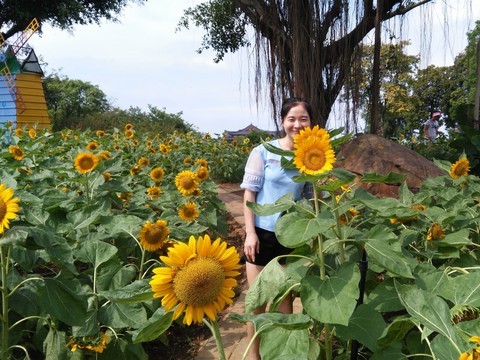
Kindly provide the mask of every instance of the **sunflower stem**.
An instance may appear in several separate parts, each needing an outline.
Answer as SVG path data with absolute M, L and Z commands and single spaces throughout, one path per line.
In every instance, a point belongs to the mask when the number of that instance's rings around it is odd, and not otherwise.
M 207 326 L 210 330 L 215 339 L 217 348 L 219 353 L 219 359 L 222 360 L 226 360 L 225 352 L 223 342 L 221 336 L 219 327 L 218 322 L 214 320 L 210 322 L 206 319 L 204 317 L 203 321 Z
M 9 357 L 8 351 L 9 349 L 9 329 L 8 308 L 9 310 L 8 301 L 8 289 L 7 280 L 9 261 L 9 256 L 5 254 L 5 246 L 0 246 L 0 255 L 1 277 L 2 285 L 1 283 L 2 303 L 2 343 L 1 360 L 7 360 Z
M 325 278 L 325 266 L 323 250 L 323 238 L 321 234 L 318 234 L 317 238 L 318 242 L 318 253 L 319 263 L 320 273 L 320 277 L 323 281 Z M 318 195 L 318 191 L 315 185 L 316 184 L 313 184 L 314 196 L 314 202 L 316 217 L 318 217 L 320 212 Z

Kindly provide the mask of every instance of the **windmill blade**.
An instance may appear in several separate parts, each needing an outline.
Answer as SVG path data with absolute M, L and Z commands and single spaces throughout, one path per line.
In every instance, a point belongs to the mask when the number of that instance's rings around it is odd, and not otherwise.
M 35 17 L 11 46 L 14 54 L 15 56 L 26 43 L 31 36 L 37 31 L 39 27 L 39 23 L 37 19 Z

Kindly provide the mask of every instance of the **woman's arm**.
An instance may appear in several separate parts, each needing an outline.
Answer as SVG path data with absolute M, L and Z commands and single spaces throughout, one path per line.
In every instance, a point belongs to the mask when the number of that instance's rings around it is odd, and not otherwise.
M 247 206 L 247 201 L 252 202 L 256 202 L 256 192 L 251 190 L 245 189 L 244 198 L 244 205 L 243 205 L 245 224 L 246 236 L 244 244 L 244 253 L 247 260 L 253 262 L 255 261 L 255 257 L 259 250 L 259 240 L 257 235 L 255 231 L 254 218 L 254 214 L 252 210 Z

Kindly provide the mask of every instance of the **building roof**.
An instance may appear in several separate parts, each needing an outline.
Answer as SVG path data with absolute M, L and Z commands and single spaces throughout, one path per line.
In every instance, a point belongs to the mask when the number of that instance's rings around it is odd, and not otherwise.
M 234 131 L 231 131 L 225 130 L 224 133 L 226 140 L 231 140 L 236 137 L 239 136 L 245 136 L 252 132 L 263 132 L 273 135 L 271 136 L 276 136 L 278 132 L 274 131 L 263 130 L 259 128 L 252 124 L 249 124 L 248 126 L 242 129 Z

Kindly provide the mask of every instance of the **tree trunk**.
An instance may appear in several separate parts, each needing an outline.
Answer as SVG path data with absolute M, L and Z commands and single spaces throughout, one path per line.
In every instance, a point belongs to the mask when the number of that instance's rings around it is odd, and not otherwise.
M 370 133 L 383 136 L 383 127 L 381 123 L 379 106 L 380 108 L 380 66 L 381 44 L 381 27 L 383 3 L 383 0 L 377 0 L 377 5 L 375 23 L 375 36 L 374 49 L 373 66 L 372 83 L 371 106 L 371 124 Z
M 476 58 L 477 62 L 476 81 L 476 90 L 475 94 L 474 111 L 474 121 L 473 125 L 476 130 L 479 130 L 479 119 L 480 97 L 480 40 L 477 44 Z

